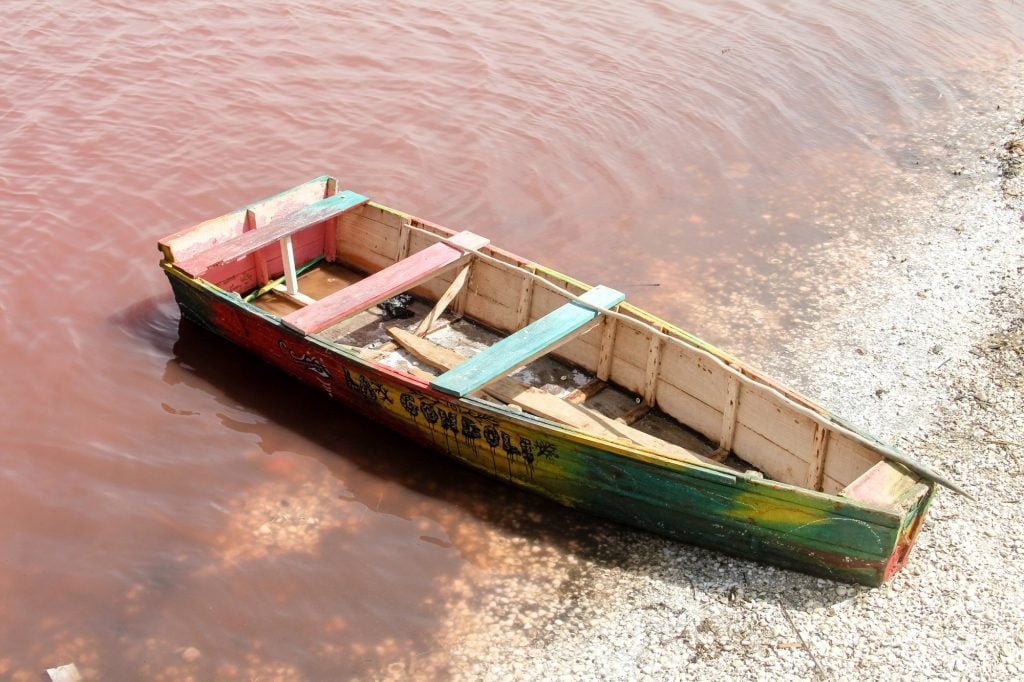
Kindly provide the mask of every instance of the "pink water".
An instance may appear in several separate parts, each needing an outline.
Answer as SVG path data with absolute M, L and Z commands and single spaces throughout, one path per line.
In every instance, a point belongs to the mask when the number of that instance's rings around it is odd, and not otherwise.
M 472 474 L 376 429 L 206 334 L 180 323 L 154 248 L 158 237 L 327 172 L 370 198 L 456 228 L 473 230 L 512 250 L 584 279 L 623 288 L 633 301 L 741 353 L 708 311 L 738 280 L 779 267 L 778 254 L 833 240 L 836 196 L 875 207 L 888 200 L 892 171 L 912 165 L 901 141 L 930 133 L 970 106 L 988 106 L 974 76 L 1017 58 L 1024 43 L 1024 11 L 1014 2 L 925 3 L 736 1 L 524 2 L 245 3 L 236 9 L 203 3 L 35 2 L 8 0 L 0 6 L 0 282 L 0 366 L 3 372 L 0 451 L 0 678 L 35 680 L 44 668 L 74 661 L 89 679 L 324 679 L 371 674 L 414 652 L 431 651 L 465 569 L 487 570 L 485 538 L 516 534 L 567 546 L 589 521 Z M 758 301 L 760 315 L 783 308 L 770 288 Z

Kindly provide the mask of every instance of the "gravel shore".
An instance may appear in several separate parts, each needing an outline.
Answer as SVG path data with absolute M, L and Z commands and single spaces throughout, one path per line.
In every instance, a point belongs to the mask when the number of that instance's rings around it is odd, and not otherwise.
M 1022 679 L 1024 672 L 1024 527 L 1019 520 L 1024 498 L 1024 313 L 1024 242 L 1021 162 L 1024 156 L 1024 97 L 1018 86 L 971 131 L 950 131 L 960 143 L 943 145 L 932 161 L 948 166 L 949 179 L 911 194 L 916 203 L 886 219 L 914 223 L 892 242 L 819 254 L 818 268 L 854 255 L 875 272 L 828 294 L 835 315 L 784 351 L 754 361 L 949 476 L 973 493 L 975 500 L 940 491 L 908 566 L 888 585 L 873 589 L 835 583 L 727 557 L 577 515 L 553 514 L 535 506 L 509 509 L 500 531 L 475 541 L 480 550 L 469 569 L 443 587 L 447 615 L 434 648 L 413 653 L 372 675 L 377 678 L 534 679 L 817 679 Z M 553 518 L 563 523 L 557 532 L 549 530 Z

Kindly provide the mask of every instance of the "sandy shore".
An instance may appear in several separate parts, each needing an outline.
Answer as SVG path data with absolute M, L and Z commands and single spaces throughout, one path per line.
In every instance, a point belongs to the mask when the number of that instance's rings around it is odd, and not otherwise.
M 447 614 L 435 648 L 409 654 L 375 675 L 387 678 L 451 676 L 462 679 L 1020 679 L 1024 674 L 1024 464 L 1021 460 L 1024 443 L 1024 182 L 1024 88 L 1009 85 L 997 106 L 963 121 L 939 140 L 921 141 L 920 157 L 937 166 L 931 173 L 913 175 L 918 184 L 904 192 L 902 208 L 875 219 L 899 222 L 898 237 L 884 243 L 840 243 L 794 268 L 856 267 L 859 276 L 824 293 L 822 309 L 833 311 L 784 349 L 754 359 L 759 364 L 958 481 L 974 494 L 974 501 L 943 490 L 938 496 L 908 567 L 886 586 L 874 589 L 842 585 L 735 559 L 595 521 L 574 518 L 556 541 L 527 527 L 520 535 L 505 528 L 479 543 L 484 548 L 472 569 L 445 586 Z

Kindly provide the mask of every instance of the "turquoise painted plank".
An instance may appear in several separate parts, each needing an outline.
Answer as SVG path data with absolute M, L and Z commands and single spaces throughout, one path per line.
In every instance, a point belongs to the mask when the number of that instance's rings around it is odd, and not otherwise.
M 432 387 L 445 393 L 460 397 L 464 396 L 493 380 L 506 374 L 593 320 L 599 314 L 595 311 L 571 301 L 534 322 L 482 351 L 431 382 Z M 582 301 L 601 308 L 609 308 L 623 301 L 625 297 L 624 293 L 599 285 L 579 296 Z

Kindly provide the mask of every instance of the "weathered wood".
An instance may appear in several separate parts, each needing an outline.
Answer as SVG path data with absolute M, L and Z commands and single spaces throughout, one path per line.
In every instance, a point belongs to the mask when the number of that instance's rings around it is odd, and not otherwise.
M 597 378 L 603 381 L 608 381 L 611 371 L 612 364 L 614 357 L 614 348 L 618 321 L 615 318 L 603 317 L 603 332 L 601 338 L 598 365 L 596 371 Z
M 467 300 L 465 314 L 468 317 L 492 329 L 508 333 L 516 332 L 514 309 L 505 306 L 486 296 L 475 294 Z
M 595 320 L 597 313 L 574 302 L 563 306 L 482 351 L 466 362 L 438 378 L 431 384 L 433 388 L 452 395 L 463 396 L 483 387 L 488 383 L 549 352 L 554 348 L 589 330 L 590 324 Z M 585 302 L 602 307 L 609 307 L 622 301 L 626 295 L 607 287 L 598 286 L 584 293 L 582 298 Z
M 532 306 L 534 289 L 536 282 L 533 278 L 525 277 L 522 283 L 516 309 L 515 329 L 521 329 L 528 324 Z
M 817 424 L 811 448 L 811 459 L 807 477 L 803 487 L 818 491 L 822 490 L 825 467 L 828 455 L 828 448 L 831 431 Z
M 722 412 L 724 406 L 729 399 L 730 379 L 742 385 L 742 380 L 703 358 L 692 349 L 683 345 L 666 341 L 662 351 L 660 378 L 661 385 L 667 383 Z M 721 441 L 721 431 L 716 431 L 713 438 Z
M 461 318 L 465 312 L 466 303 L 469 292 L 469 287 L 460 285 L 454 301 L 451 305 L 453 316 Z M 476 260 L 472 259 L 464 269 L 466 283 L 469 279 L 476 268 Z M 458 274 L 455 279 L 458 279 Z
M 722 411 L 721 433 L 716 458 L 725 458 L 732 450 L 736 424 L 736 418 L 739 404 L 741 383 L 736 377 L 729 378 L 727 398 Z
M 411 234 L 410 225 L 408 220 L 403 220 L 400 230 L 399 241 L 399 249 L 397 255 L 396 262 L 404 259 L 408 256 L 410 248 Z
M 256 276 L 257 284 L 261 286 L 269 282 L 270 276 L 265 255 L 263 254 L 262 250 L 258 249 L 252 253 Z M 252 231 L 258 229 L 255 212 L 251 209 L 247 209 L 245 216 L 245 231 Z
M 255 227 L 259 228 L 274 219 L 290 213 L 323 197 L 326 184 L 330 178 L 326 176 L 322 176 L 268 198 L 250 204 L 247 208 L 234 211 L 226 215 L 184 229 L 159 241 L 160 250 L 169 262 L 179 262 L 187 259 L 218 244 L 237 236 L 246 230 L 244 219 L 247 212 L 255 213 Z
M 595 377 L 582 386 L 574 390 L 563 399 L 573 404 L 581 404 L 607 387 L 607 383 Z
M 581 406 L 572 405 L 557 397 L 505 376 L 482 388 L 483 392 L 505 403 L 515 405 L 532 414 L 573 427 L 596 436 L 618 440 L 623 439 L 680 461 L 695 463 L 714 463 L 710 459 L 646 433 Z M 461 354 L 397 328 L 391 328 L 387 332 L 400 346 L 420 361 L 443 370 L 451 370 L 467 360 Z
M 304 334 L 314 334 L 397 294 L 413 288 L 424 281 L 466 262 L 472 255 L 447 244 L 437 243 L 322 299 L 314 304 L 281 318 L 283 324 Z M 452 242 L 468 250 L 480 248 L 488 243 L 487 239 L 469 232 L 462 232 Z
M 789 409 L 781 397 L 760 392 L 749 386 L 744 386 L 741 390 L 737 412 L 737 426 L 743 426 L 759 434 L 806 463 L 810 458 L 810 445 L 813 439 L 816 423 L 811 419 Z M 746 459 L 746 454 L 740 452 L 740 446 L 735 445 L 733 449 L 737 455 Z M 792 482 L 803 482 L 802 477 Z
M 719 435 L 722 417 L 719 409 L 706 404 L 667 382 L 661 381 L 658 386 L 657 404 L 659 409 L 683 424 L 711 440 L 715 440 Z M 623 367 L 631 367 L 624 363 Z
M 336 258 L 340 216 L 326 222 L 324 229 L 324 239 L 323 254 L 325 259 L 329 262 L 334 262 Z M 332 177 L 327 179 L 324 195 L 325 199 L 333 196 L 338 193 L 337 181 Z
M 601 314 L 633 324 L 638 321 L 647 334 L 654 333 L 671 343 L 685 345 L 729 374 L 740 377 L 746 389 L 781 402 L 787 411 L 823 425 L 851 440 L 870 451 L 903 465 L 925 478 L 940 484 L 960 494 L 973 499 L 962 487 L 919 462 L 850 428 L 819 406 L 815 405 L 796 392 L 784 387 L 693 336 L 686 333 L 633 306 L 626 306 L 623 311 L 603 310 Z M 549 270 L 542 269 L 547 278 L 538 276 L 537 281 L 549 286 L 558 288 L 560 297 L 579 302 L 581 298 L 570 291 L 569 287 L 586 288 L 582 284 Z M 480 258 L 486 262 L 500 263 L 506 267 L 519 267 L 515 260 L 504 262 L 481 253 Z M 653 329 L 654 325 L 666 330 Z M 633 320 L 627 313 L 637 318 Z M 613 377 L 616 383 L 622 383 Z
M 638 421 L 648 414 L 652 408 L 652 406 L 646 403 L 642 403 L 637 405 L 621 416 L 616 418 L 616 421 L 619 421 L 627 425 L 630 425 Z
M 771 479 L 794 484 L 798 484 L 806 479 L 809 463 L 783 448 L 759 432 L 747 427 L 742 421 L 738 421 L 734 438 L 733 451 L 737 456 L 753 465 Z
M 431 330 L 434 324 L 453 300 L 459 295 L 466 283 L 472 266 L 471 262 L 461 269 L 449 287 L 439 299 L 434 307 L 420 323 L 415 332 L 416 336 L 424 336 Z
M 854 481 L 883 459 L 881 456 L 862 447 L 843 434 L 832 433 L 829 440 L 828 457 L 824 463 L 824 479 L 833 479 L 839 486 L 834 489 L 826 489 L 827 492 L 835 493 Z
M 182 271 L 194 277 L 201 277 L 210 268 L 230 262 L 246 256 L 254 251 L 301 230 L 335 217 L 367 201 L 367 197 L 348 191 L 343 191 L 329 198 L 311 204 L 271 222 L 260 229 L 243 233 L 175 264 Z
M 394 263 L 400 250 L 400 226 L 393 226 L 386 222 L 380 221 L 368 216 L 377 215 L 380 211 L 373 211 L 368 203 L 363 206 L 341 215 L 338 219 L 337 257 L 367 272 L 373 272 Z M 384 265 L 368 267 L 367 263 L 380 263 Z
M 879 462 L 840 492 L 840 496 L 855 499 L 884 507 L 891 505 L 914 487 L 920 478 L 901 465 L 884 460 Z
M 656 392 L 661 362 L 662 350 L 663 345 L 660 337 L 652 334 L 649 345 L 645 372 L 644 387 L 642 393 L 642 398 L 645 404 L 653 406 L 655 402 Z

